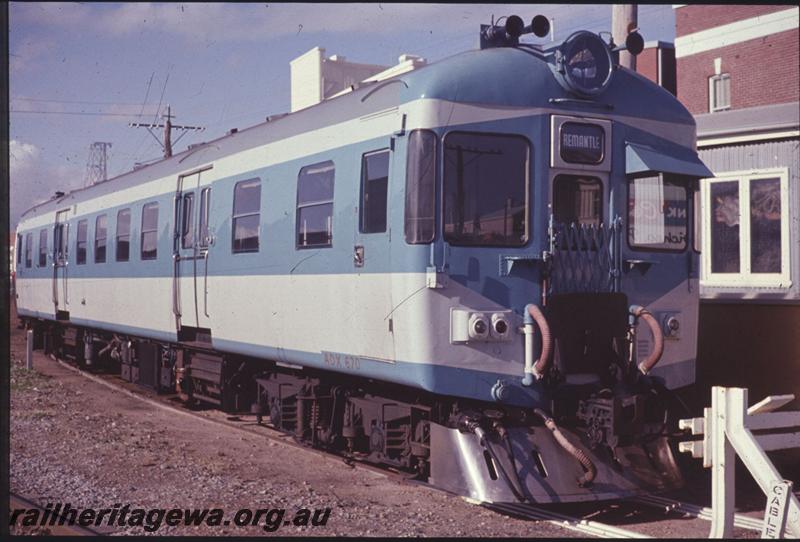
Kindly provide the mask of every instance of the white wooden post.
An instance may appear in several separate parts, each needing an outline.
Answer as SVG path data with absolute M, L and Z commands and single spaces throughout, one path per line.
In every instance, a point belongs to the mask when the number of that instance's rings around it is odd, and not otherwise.
M 28 329 L 26 333 L 26 348 L 26 367 L 29 371 L 33 369 L 33 347 L 34 341 L 33 330 Z
M 712 387 L 712 402 L 709 433 L 712 475 L 712 520 L 709 538 L 730 538 L 732 534 L 735 506 L 735 452 L 725 435 L 726 423 L 726 389 L 721 387 Z

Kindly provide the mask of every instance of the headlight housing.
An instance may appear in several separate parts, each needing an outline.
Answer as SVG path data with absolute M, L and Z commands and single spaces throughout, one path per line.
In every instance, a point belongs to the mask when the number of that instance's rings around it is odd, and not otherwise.
M 594 96 L 604 91 L 610 83 L 613 73 L 613 64 L 611 52 L 605 42 L 599 36 L 588 31 L 580 31 L 574 33 L 559 47 L 557 56 L 558 68 L 569 90 L 583 96 Z

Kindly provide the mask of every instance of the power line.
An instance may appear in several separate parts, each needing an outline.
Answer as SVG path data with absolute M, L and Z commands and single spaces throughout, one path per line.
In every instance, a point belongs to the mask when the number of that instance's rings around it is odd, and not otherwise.
M 17 97 L 12 97 L 12 101 L 38 102 L 53 103 L 71 103 L 78 104 L 101 105 L 119 105 L 126 106 L 139 105 L 139 103 L 107 102 L 109 101 L 93 101 L 71 100 L 63 100 L 39 98 Z

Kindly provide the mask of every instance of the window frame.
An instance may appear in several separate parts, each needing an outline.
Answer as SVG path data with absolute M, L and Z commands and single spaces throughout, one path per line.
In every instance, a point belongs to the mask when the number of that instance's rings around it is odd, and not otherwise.
M 738 287 L 788 289 L 792 286 L 791 275 L 791 214 L 795 211 L 790 204 L 790 197 L 788 168 L 771 168 L 724 172 L 719 173 L 715 177 L 701 179 L 702 230 L 701 237 L 701 273 L 700 285 L 706 287 Z M 779 178 L 781 212 L 781 273 L 752 273 L 751 268 L 751 239 L 750 186 L 752 181 Z M 740 271 L 736 273 L 711 273 L 711 230 L 713 214 L 710 198 L 710 188 L 713 183 L 738 182 L 739 206 L 739 253 Z
M 158 259 L 158 230 L 159 208 L 159 201 L 150 201 L 142 205 L 141 218 L 140 249 L 140 261 L 153 261 Z M 152 256 L 145 256 L 144 251 L 145 247 L 144 238 L 146 233 L 155 233 L 155 254 Z M 145 210 L 149 207 L 154 207 L 156 215 L 155 227 L 151 229 L 145 229 Z
M 296 250 L 332 248 L 334 227 L 333 222 L 335 215 L 334 210 L 336 179 L 336 163 L 331 159 L 306 165 L 300 168 L 297 175 L 296 188 L 295 225 L 294 241 Z M 323 205 L 331 205 L 330 222 L 330 226 L 328 242 L 324 244 L 302 245 L 299 243 L 300 221 L 301 209 Z M 322 200 L 316 200 L 300 203 L 300 179 L 304 170 L 312 168 L 320 168 L 329 164 L 333 167 L 333 176 L 330 199 Z
M 662 180 L 663 187 L 668 175 L 672 177 L 672 182 L 679 185 L 684 189 L 686 198 L 686 234 L 684 248 L 656 248 L 643 245 L 637 245 L 632 242 L 631 235 L 631 222 L 628 214 L 626 212 L 625 221 L 625 235 L 629 249 L 638 252 L 647 252 L 671 254 L 685 254 L 695 242 L 689 240 L 692 233 L 694 219 L 690 201 L 693 193 L 690 179 L 682 180 L 683 176 L 676 175 L 658 171 L 658 175 Z M 630 204 L 631 188 L 632 181 L 638 178 L 647 178 L 653 176 L 626 176 L 626 207 Z
M 106 263 L 108 260 L 108 217 L 107 213 L 97 215 L 95 219 L 95 223 L 93 251 L 93 259 L 94 263 Z M 101 239 L 104 243 L 103 260 L 98 259 L 98 243 Z M 104 230 L 104 237 L 100 238 L 98 235 L 100 230 L 98 226 L 101 219 L 104 219 L 105 223 L 103 230 Z
M 131 229 L 132 217 L 131 208 L 120 209 L 117 213 L 115 233 L 115 262 L 125 262 L 130 261 L 131 235 Z M 120 216 L 124 213 L 128 213 L 128 228 L 125 234 L 120 234 Z M 120 254 L 120 240 L 123 236 L 127 238 L 128 246 L 127 255 L 125 259 L 121 259 Z
M 211 192 L 211 187 L 207 186 L 200 190 L 200 199 L 198 209 L 199 214 L 198 235 L 197 243 L 200 248 L 207 248 L 209 245 L 209 222 L 210 214 Z
M 25 268 L 28 269 L 33 267 L 33 232 L 27 232 L 25 239 Z
M 260 234 L 261 222 L 260 217 L 261 213 L 262 185 L 262 179 L 259 177 L 253 177 L 239 181 L 234 184 L 232 202 L 231 227 L 231 250 L 232 254 L 258 253 L 260 250 Z M 254 212 L 250 211 L 245 213 L 236 214 L 236 188 L 245 183 L 249 183 L 257 180 L 259 191 L 258 210 Z M 258 226 L 256 229 L 256 239 L 257 247 L 248 249 L 236 248 L 236 220 L 256 215 L 258 218 Z
M 532 171 L 535 158 L 535 147 L 529 138 L 523 134 L 502 132 L 462 130 L 450 130 L 441 137 L 441 179 L 440 183 L 441 197 L 439 208 L 441 219 L 442 240 L 450 246 L 466 248 L 491 248 L 518 249 L 527 246 L 533 238 L 533 231 L 531 222 L 532 196 L 531 186 L 534 176 Z M 446 217 L 445 213 L 446 199 L 446 165 L 447 139 L 453 134 L 457 134 L 517 138 L 525 142 L 528 151 L 525 169 L 525 208 L 524 212 L 525 226 L 524 239 L 518 244 L 482 244 L 454 243 L 449 240 L 446 228 Z
M 392 154 L 390 147 L 385 147 L 363 153 L 361 160 L 361 177 L 359 219 L 359 233 L 367 235 L 379 233 L 386 233 L 389 226 L 389 182 L 391 170 Z M 386 203 L 384 209 L 384 226 L 382 230 L 369 231 L 365 231 L 365 210 L 367 206 L 365 201 L 365 197 L 367 193 L 367 177 L 366 179 L 367 170 L 366 166 L 368 157 L 384 153 L 387 155 L 386 184 Z
M 441 202 L 437 201 L 439 197 L 437 193 L 441 176 L 439 158 L 440 154 L 441 140 L 436 131 L 429 129 L 415 129 L 410 132 L 407 140 L 406 151 L 403 220 L 404 224 L 404 239 L 407 245 L 417 245 L 430 244 L 436 239 L 438 232 L 438 216 L 441 216 L 442 210 Z M 433 180 L 431 184 L 432 217 L 433 221 L 430 238 L 409 239 L 410 220 L 420 220 L 419 216 L 409 216 L 409 211 L 413 202 L 409 201 L 411 193 L 409 176 L 411 155 L 410 150 L 410 144 L 413 135 L 418 132 L 422 135 L 426 134 L 433 139 Z M 420 187 L 419 179 L 415 179 L 415 189 Z M 420 208 L 414 208 L 415 213 Z
M 722 73 L 713 75 L 708 78 L 708 82 L 709 94 L 708 93 L 709 112 L 712 113 L 731 109 L 731 78 L 730 73 Z M 727 105 L 721 106 L 717 106 L 715 83 L 724 81 L 728 80 L 728 101 Z
M 47 234 L 48 228 L 42 228 L 39 232 L 39 247 L 38 254 L 37 267 L 42 268 L 47 267 L 48 240 L 48 236 Z M 44 243 L 41 241 L 44 236 Z
M 88 224 L 88 219 L 79 219 L 76 228 L 76 265 L 85 265 L 87 262 Z M 81 260 L 81 243 L 83 243 L 83 257 Z M 83 225 L 83 238 L 81 241 L 81 225 Z

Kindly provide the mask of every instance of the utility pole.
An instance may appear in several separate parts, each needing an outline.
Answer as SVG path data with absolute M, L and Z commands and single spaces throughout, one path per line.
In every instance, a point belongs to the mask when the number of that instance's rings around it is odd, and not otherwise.
M 617 46 L 623 45 L 628 34 L 638 27 L 638 5 L 634 4 L 630 5 L 619 5 L 615 4 L 612 8 L 612 34 L 614 42 Z M 630 69 L 636 71 L 636 57 L 625 51 L 619 51 L 619 65 Z
M 85 187 L 107 180 L 107 149 L 113 145 L 109 142 L 95 142 L 90 145 L 85 178 L 84 183 Z
M 171 108 L 168 104 L 166 113 L 161 116 L 166 121 L 162 124 L 129 123 L 129 127 L 143 127 L 147 129 L 149 133 L 153 136 L 162 148 L 164 152 L 164 158 L 168 158 L 172 156 L 173 152 L 173 145 L 171 137 L 172 130 L 182 130 L 181 135 L 176 139 L 175 144 L 189 131 L 202 131 L 206 127 L 175 125 L 170 120 L 176 116 L 171 114 Z M 156 136 L 151 129 L 155 128 L 163 128 L 163 141 Z

